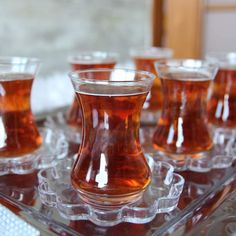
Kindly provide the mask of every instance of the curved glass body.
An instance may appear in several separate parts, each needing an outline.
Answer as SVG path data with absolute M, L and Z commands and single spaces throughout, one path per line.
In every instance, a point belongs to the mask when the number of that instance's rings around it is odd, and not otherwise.
M 102 206 L 115 206 L 124 204 L 135 200 L 139 197 L 150 182 L 150 171 L 142 150 L 139 140 L 140 112 L 147 94 L 151 87 L 154 75 L 144 72 L 138 72 L 131 70 L 114 69 L 116 70 L 93 70 L 75 72 L 70 74 L 78 98 L 82 107 L 83 123 L 83 133 L 81 146 L 71 176 L 72 185 L 80 192 L 82 198 L 89 203 Z M 97 80 L 96 77 L 103 75 L 103 80 Z
M 208 119 L 210 123 L 217 127 L 232 128 L 236 128 L 236 52 L 232 53 L 211 53 L 206 56 L 207 60 L 218 63 L 219 65 L 219 70 L 214 81 L 212 85 L 212 89 L 210 98 L 208 102 L 207 113 L 208 111 Z
M 161 116 L 158 122 L 153 138 L 154 148 L 162 152 L 175 155 L 184 154 L 195 154 L 207 151 L 211 149 L 213 145 L 212 139 L 208 129 L 207 122 L 206 109 L 208 89 L 211 81 L 213 79 L 216 72 L 216 66 L 208 64 L 206 62 L 195 60 L 171 60 L 161 64 L 156 64 L 157 70 L 162 82 L 162 88 L 165 98 L 163 104 Z
M 173 53 L 172 49 L 167 48 L 149 47 L 151 48 L 135 49 L 131 50 L 131 53 L 130 53 L 134 63 L 137 70 L 141 70 L 150 72 L 156 75 L 157 75 L 154 64 L 157 62 L 164 62 L 172 57 Z M 161 110 L 163 99 L 163 97 L 161 89 L 161 82 L 159 77 L 157 76 L 154 81 L 153 85 L 149 94 L 148 95 L 143 107 L 142 122 L 147 123 L 151 123 L 156 124 L 159 112 Z
M 80 53 L 75 56 L 73 56 L 69 57 L 69 62 L 73 71 L 79 70 L 94 69 L 113 69 L 115 66 L 118 57 L 116 53 L 112 53 L 96 51 L 94 52 L 84 52 Z M 76 97 L 75 97 L 73 102 L 66 115 L 66 120 L 68 124 L 73 126 L 76 127 L 81 127 L 82 121 L 82 116 L 81 107 Z M 100 74 L 101 78 L 97 77 L 96 79 L 100 79 L 104 78 Z
M 42 140 L 37 128 L 33 115 L 31 111 L 30 98 L 31 90 L 34 78 L 40 62 L 36 59 L 12 57 L 14 58 L 0 58 L 0 130 L 1 134 L 0 143 L 0 158 L 9 157 L 18 157 L 32 152 L 40 146 L 42 142 Z

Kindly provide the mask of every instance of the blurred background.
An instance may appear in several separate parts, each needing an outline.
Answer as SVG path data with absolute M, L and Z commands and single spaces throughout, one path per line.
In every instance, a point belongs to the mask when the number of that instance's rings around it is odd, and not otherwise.
M 23 0 L 19 1 L 11 0 L 1 2 L 0 13 L 0 49 L 1 55 L 16 56 L 14 55 L 39 57 L 43 62 L 40 72 L 41 75 L 47 75 L 56 71 L 64 71 L 69 69 L 67 58 L 69 54 L 75 54 L 80 51 L 101 50 L 115 51 L 119 52 L 121 56 L 121 61 L 127 59 L 129 48 L 139 46 L 151 44 L 151 24 L 150 20 L 152 0 L 67 0 Z
M 149 46 L 162 46 L 174 48 L 174 58 L 202 58 L 209 51 L 236 51 L 236 0 L 107 0 L 23 0 L 19 1 L 9 0 L 1 1 L 0 14 L 0 56 L 23 56 L 38 57 L 43 61 L 33 92 L 33 109 L 37 113 L 67 105 L 71 102 L 73 95 L 73 90 L 66 73 L 70 70 L 67 60 L 68 55 L 83 51 L 98 50 L 115 51 L 121 54 L 119 64 L 124 66 L 130 64 L 129 52 L 130 48 Z

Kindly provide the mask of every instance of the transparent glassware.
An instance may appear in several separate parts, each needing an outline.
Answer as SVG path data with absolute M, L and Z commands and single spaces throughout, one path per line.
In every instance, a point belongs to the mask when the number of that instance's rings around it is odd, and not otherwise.
M 42 142 L 41 136 L 37 128 L 31 109 L 30 98 L 33 81 L 39 66 L 39 60 L 34 58 L 12 57 L 1 57 L 0 60 L 0 130 L 1 134 L 0 143 L 0 159 L 4 158 L 19 157 L 32 152 L 39 148 Z
M 143 123 L 152 124 L 156 124 L 159 117 L 162 105 L 163 97 L 161 89 L 161 82 L 156 73 L 155 66 L 153 65 L 157 62 L 164 62 L 168 59 L 170 59 L 173 55 L 173 50 L 169 48 L 153 47 L 146 47 L 148 48 L 132 49 L 130 52 L 130 54 L 137 70 L 142 70 L 150 72 L 156 75 L 157 76 L 154 81 L 153 85 L 149 94 L 148 95 L 143 107 L 143 109 L 141 117 L 141 122 Z
M 77 96 L 82 107 L 82 141 L 76 162 L 71 174 L 71 181 L 74 188 L 78 190 L 81 197 L 88 203 L 100 206 L 106 207 L 122 205 L 137 200 L 151 181 L 150 170 L 143 153 L 139 138 L 140 114 L 143 104 L 150 89 L 155 76 L 151 73 L 131 70 L 119 69 L 110 70 L 106 69 L 98 69 L 72 72 L 70 75 Z M 102 76 L 104 80 L 97 80 L 96 78 Z
M 105 69 L 113 69 L 115 66 L 117 62 L 118 58 L 118 54 L 111 52 L 96 51 L 92 51 L 90 52 L 82 52 L 68 58 L 69 63 L 73 71 L 79 70 L 104 68 Z M 76 97 L 75 97 L 73 102 L 66 114 L 66 122 L 70 125 L 74 127 L 78 127 L 81 128 L 82 120 L 82 113 L 81 108 L 78 101 Z M 97 77 L 97 79 L 102 79 L 103 75 L 101 74 L 100 73 L 101 78 Z
M 158 75 L 161 79 L 163 94 L 165 94 L 165 98 L 163 102 L 162 112 L 153 137 L 153 143 L 154 147 L 158 152 L 166 154 L 171 158 L 180 161 L 178 162 L 184 161 L 187 157 L 198 158 L 204 153 L 210 151 L 213 147 L 213 141 L 208 128 L 206 110 L 208 90 L 211 82 L 214 78 L 217 71 L 217 66 L 203 61 L 190 59 L 188 60 L 170 60 L 165 63 L 156 63 L 156 67 Z
M 236 52 L 232 52 L 228 53 L 211 53 L 207 54 L 206 58 L 209 62 L 218 63 L 219 67 L 219 70 L 214 81 L 212 85 L 212 89 L 207 108 L 208 115 L 208 119 L 211 124 L 216 127 L 227 128 L 231 129 L 232 128 L 236 128 L 236 68 Z

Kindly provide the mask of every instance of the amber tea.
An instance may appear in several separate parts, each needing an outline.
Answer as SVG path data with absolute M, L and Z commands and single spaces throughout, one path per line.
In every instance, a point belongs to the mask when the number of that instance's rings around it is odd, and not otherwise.
M 88 87 L 83 89 L 91 92 L 83 94 L 79 92 L 76 94 L 83 105 L 84 119 L 84 132 L 89 134 L 83 140 L 83 146 L 80 152 L 80 156 L 73 171 L 72 182 L 75 187 L 87 192 L 98 194 L 120 195 L 127 194 L 137 194 L 149 184 L 150 180 L 150 176 L 149 169 L 146 162 L 144 166 L 144 155 L 141 151 L 141 144 L 137 142 L 139 126 L 139 112 L 146 98 L 146 93 L 138 93 L 138 88 L 136 94 L 125 95 L 125 96 L 117 94 L 117 89 L 109 92 L 111 93 L 102 95 L 102 87 L 98 88 L 90 89 L 88 84 Z M 80 171 L 76 172 L 79 167 Z
M 153 138 L 154 147 L 159 150 L 171 153 L 179 153 L 184 154 L 195 153 L 211 149 L 213 144 L 206 123 L 206 116 L 205 111 L 207 94 L 210 83 L 207 77 L 201 74 L 189 74 L 187 79 L 185 74 L 170 74 L 171 79 L 163 78 L 161 79 L 163 88 L 163 92 L 165 95 L 164 105 L 163 111 Z M 180 80 L 184 78 L 187 80 Z M 194 80 L 191 79 L 192 76 Z

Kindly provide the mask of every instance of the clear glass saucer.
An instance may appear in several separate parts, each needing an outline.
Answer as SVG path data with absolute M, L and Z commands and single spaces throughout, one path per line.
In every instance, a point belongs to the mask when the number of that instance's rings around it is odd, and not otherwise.
M 190 170 L 196 172 L 207 172 L 213 169 L 222 169 L 231 166 L 233 162 L 236 158 L 236 134 L 235 130 L 231 130 L 220 128 L 212 130 L 213 140 L 214 146 L 212 150 L 210 151 L 197 154 L 185 154 L 181 155 L 169 154 L 155 150 L 153 147 L 147 145 L 147 137 L 143 142 L 145 151 L 150 153 L 153 159 L 160 161 L 165 161 L 171 164 L 177 171 L 181 171 Z M 143 129 L 141 134 L 145 134 L 147 136 L 147 132 L 151 132 L 149 127 Z M 154 133 L 154 129 L 152 126 L 151 128 Z M 150 143 L 151 139 L 149 138 L 148 142 Z M 147 131 L 144 130 L 147 129 Z
M 36 169 L 40 169 L 45 168 L 52 166 L 56 164 L 58 160 L 62 159 L 67 156 L 68 150 L 68 144 L 63 133 L 59 131 L 46 127 L 39 128 L 43 141 L 43 142 L 37 150 L 32 153 L 17 157 L 0 158 L 0 175 L 13 174 L 27 174 L 32 172 Z
M 53 117 L 49 116 L 47 117 L 45 123 L 46 126 L 52 129 L 55 129 L 61 131 L 64 135 L 67 141 L 79 144 L 81 143 L 81 129 L 68 125 L 66 122 L 64 113 L 60 112 L 59 112 L 54 116 Z
M 136 223 L 141 224 L 149 222 L 154 219 L 157 214 L 173 211 L 177 206 L 184 184 L 184 180 L 181 175 L 174 173 L 174 169 L 170 164 L 158 161 L 156 163 L 151 157 L 147 155 L 148 162 L 152 171 L 152 181 L 148 188 L 145 191 L 141 199 L 131 204 L 125 205 L 119 208 L 99 209 L 82 201 L 77 191 L 72 188 L 70 181 L 70 174 L 73 163 L 73 159 L 67 159 L 63 160 L 53 167 L 42 170 L 38 173 L 39 185 L 38 189 L 40 198 L 43 204 L 56 208 L 61 216 L 69 220 L 88 220 L 97 225 L 104 226 L 112 226 L 124 222 Z

